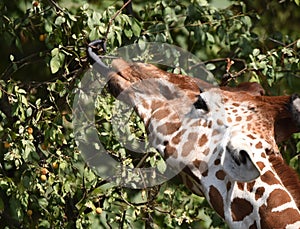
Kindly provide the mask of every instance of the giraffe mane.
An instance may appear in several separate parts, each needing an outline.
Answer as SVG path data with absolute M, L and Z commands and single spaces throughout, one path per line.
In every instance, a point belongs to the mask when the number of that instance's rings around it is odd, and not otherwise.
M 283 184 L 287 189 L 292 196 L 297 205 L 298 209 L 300 209 L 300 191 L 299 193 L 300 187 L 300 181 L 297 173 L 290 167 L 286 164 L 282 158 L 274 155 L 272 155 L 268 158 L 271 163 L 277 174 L 280 178 Z

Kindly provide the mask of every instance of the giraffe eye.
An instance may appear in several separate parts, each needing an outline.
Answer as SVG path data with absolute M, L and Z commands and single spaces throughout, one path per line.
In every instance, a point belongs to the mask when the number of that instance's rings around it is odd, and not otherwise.
M 202 95 L 199 95 L 197 101 L 193 104 L 196 109 L 201 109 L 207 111 L 208 111 L 208 108 L 206 103 L 202 97 L 200 96 Z

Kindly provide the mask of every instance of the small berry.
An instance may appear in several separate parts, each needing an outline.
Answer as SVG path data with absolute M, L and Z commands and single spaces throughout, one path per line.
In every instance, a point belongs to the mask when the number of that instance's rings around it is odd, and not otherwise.
M 28 211 L 27 209 L 27 214 L 28 216 L 32 216 L 33 212 L 33 211 L 29 209 Z
M 35 7 L 38 7 L 39 3 L 38 1 L 35 1 L 31 4 Z
M 33 134 L 33 128 L 29 127 L 27 129 L 28 134 L 31 134 L 29 135 Z
M 39 37 L 39 41 L 44 42 L 46 39 L 46 35 L 44 34 L 40 34 Z
M 9 142 L 5 141 L 4 144 L 4 148 L 8 149 L 11 145 Z
M 97 214 L 101 214 L 102 212 L 102 208 L 98 207 L 97 207 L 95 211 L 96 211 Z
M 40 177 L 41 181 L 44 182 L 47 180 L 47 176 L 42 174 Z
M 41 171 L 40 171 L 42 175 L 46 175 L 49 171 L 48 172 L 47 168 L 42 168 Z
M 52 164 L 52 168 L 55 170 L 58 169 L 58 163 L 57 162 L 53 162 Z

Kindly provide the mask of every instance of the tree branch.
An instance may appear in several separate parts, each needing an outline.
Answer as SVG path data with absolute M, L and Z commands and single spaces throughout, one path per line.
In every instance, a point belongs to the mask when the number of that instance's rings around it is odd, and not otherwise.
M 107 38 L 111 25 L 114 20 L 122 11 L 125 7 L 131 3 L 131 0 L 126 1 L 128 2 L 124 1 L 125 2 L 121 8 L 122 9 L 119 9 L 116 13 L 109 21 L 105 36 L 104 40 L 107 40 Z

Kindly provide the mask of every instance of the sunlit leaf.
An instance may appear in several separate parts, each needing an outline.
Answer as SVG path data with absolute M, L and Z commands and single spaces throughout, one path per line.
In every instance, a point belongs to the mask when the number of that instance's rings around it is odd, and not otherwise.
M 60 26 L 64 23 L 65 23 L 66 20 L 65 17 L 61 16 L 58 16 L 55 21 L 54 23 L 59 26 Z

